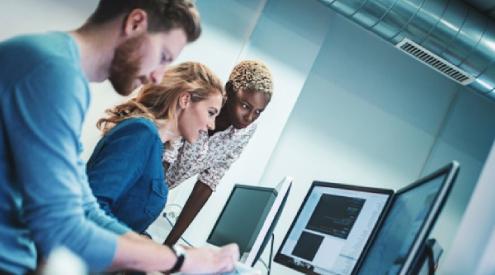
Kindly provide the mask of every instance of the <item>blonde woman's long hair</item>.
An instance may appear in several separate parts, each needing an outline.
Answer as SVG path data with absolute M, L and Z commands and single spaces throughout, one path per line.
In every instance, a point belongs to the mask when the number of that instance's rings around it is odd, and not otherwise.
M 98 120 L 97 127 L 105 134 L 116 125 L 126 119 L 136 117 L 143 117 L 151 120 L 158 126 L 157 120 L 174 120 L 177 109 L 179 98 L 183 93 L 190 93 L 191 102 L 198 102 L 206 99 L 213 94 L 221 94 L 223 99 L 222 104 L 226 99 L 226 95 L 221 80 L 207 67 L 201 63 L 193 62 L 185 62 L 170 68 L 166 71 L 160 84 L 150 84 L 145 86 L 141 89 L 136 97 L 131 99 L 124 103 L 106 110 L 107 116 Z

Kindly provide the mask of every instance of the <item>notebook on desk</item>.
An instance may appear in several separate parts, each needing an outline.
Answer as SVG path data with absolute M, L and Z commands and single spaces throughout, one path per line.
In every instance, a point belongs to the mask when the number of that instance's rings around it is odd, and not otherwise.
M 313 183 L 278 251 L 274 260 L 279 263 L 305 273 L 316 274 L 408 274 L 417 259 L 418 253 L 427 237 L 445 201 L 458 172 L 459 165 L 454 162 L 396 192 L 387 189 L 363 187 L 317 181 Z

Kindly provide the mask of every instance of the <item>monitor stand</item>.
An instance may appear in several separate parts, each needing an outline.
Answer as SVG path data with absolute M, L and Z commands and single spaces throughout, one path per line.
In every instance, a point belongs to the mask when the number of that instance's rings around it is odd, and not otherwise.
M 428 239 L 424 244 L 417 262 L 412 270 L 412 274 L 425 275 L 434 275 L 437 268 L 441 256 L 443 252 L 443 249 L 435 239 Z

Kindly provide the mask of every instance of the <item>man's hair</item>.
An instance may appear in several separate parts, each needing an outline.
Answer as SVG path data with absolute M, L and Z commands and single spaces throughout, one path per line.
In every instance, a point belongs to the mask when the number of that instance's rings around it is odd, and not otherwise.
M 251 60 L 244 60 L 235 66 L 230 75 L 226 87 L 227 90 L 231 90 L 234 92 L 241 90 L 246 90 L 258 92 L 262 92 L 271 98 L 273 91 L 273 82 L 271 73 L 267 66 L 263 62 L 259 61 Z
M 103 24 L 124 14 L 126 19 L 128 14 L 135 9 L 142 9 L 148 14 L 148 32 L 156 32 L 169 31 L 176 28 L 183 29 L 187 37 L 188 42 L 194 42 L 200 35 L 201 31 L 199 14 L 192 0 L 100 0 L 99 4 L 94 12 L 88 20 L 88 23 L 96 25 Z

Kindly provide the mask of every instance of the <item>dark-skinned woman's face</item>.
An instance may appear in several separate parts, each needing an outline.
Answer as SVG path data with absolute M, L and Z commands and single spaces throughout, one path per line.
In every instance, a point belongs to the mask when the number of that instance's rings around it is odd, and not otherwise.
M 228 99 L 225 105 L 227 109 L 230 121 L 234 128 L 239 129 L 245 128 L 255 121 L 265 109 L 270 101 L 270 96 L 262 92 L 259 92 L 242 89 L 234 93 L 233 91 L 228 93 Z

